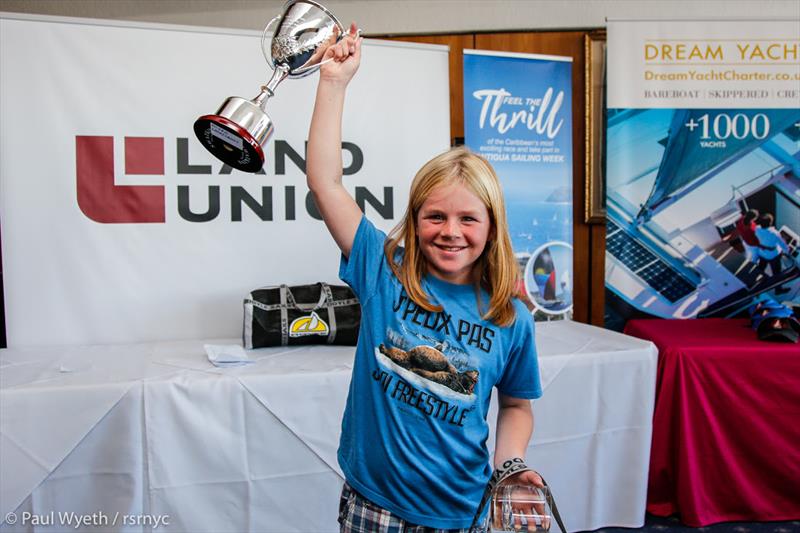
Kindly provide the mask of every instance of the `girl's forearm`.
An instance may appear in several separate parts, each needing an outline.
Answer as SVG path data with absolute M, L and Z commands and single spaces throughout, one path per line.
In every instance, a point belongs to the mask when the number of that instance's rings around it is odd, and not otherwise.
M 533 430 L 534 423 L 532 410 L 529 401 L 525 401 L 507 406 L 500 406 L 497 422 L 496 433 L 496 446 L 494 460 L 495 467 L 500 466 L 505 460 L 516 457 L 524 458 Z
M 314 110 L 310 127 L 307 158 L 307 182 L 310 190 L 315 191 L 323 190 L 327 187 L 341 183 L 342 175 L 341 135 L 342 116 L 346 89 L 346 84 L 320 80 L 317 90 Z

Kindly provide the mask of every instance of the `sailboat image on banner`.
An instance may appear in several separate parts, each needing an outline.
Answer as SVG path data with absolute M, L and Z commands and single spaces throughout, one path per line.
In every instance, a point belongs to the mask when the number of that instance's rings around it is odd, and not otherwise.
M 550 316 L 563 315 L 571 311 L 573 303 L 571 286 L 572 255 L 572 246 L 565 242 L 559 241 L 551 241 L 541 246 L 532 253 L 525 266 L 523 278 L 525 290 L 536 310 Z

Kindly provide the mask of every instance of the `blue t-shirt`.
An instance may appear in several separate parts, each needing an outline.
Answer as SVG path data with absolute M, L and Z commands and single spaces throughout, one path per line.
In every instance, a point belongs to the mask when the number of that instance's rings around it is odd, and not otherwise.
M 542 396 L 531 315 L 522 303 L 515 300 L 517 318 L 511 326 L 501 328 L 480 317 L 474 288 L 470 285 L 455 285 L 428 275 L 423 280 L 423 287 L 433 303 L 443 306 L 443 311 L 430 313 L 411 302 L 399 280 L 394 276 L 382 250 L 386 236 L 364 217 L 360 222 L 349 258 L 341 260 L 340 278 L 350 285 L 361 302 L 362 312 L 355 362 L 342 427 L 338 459 L 348 483 L 366 498 L 409 522 L 435 528 L 468 528 L 492 470 L 486 443 L 489 431 L 486 419 L 493 385 L 508 396 L 531 399 Z M 488 307 L 488 294 L 483 290 L 484 312 Z
M 774 227 L 764 228 L 759 226 L 755 230 L 755 235 L 763 248 L 759 248 L 758 252 L 760 257 L 767 260 L 772 260 L 779 256 L 782 251 L 788 253 L 789 250 L 788 246 L 782 238 L 779 232 Z

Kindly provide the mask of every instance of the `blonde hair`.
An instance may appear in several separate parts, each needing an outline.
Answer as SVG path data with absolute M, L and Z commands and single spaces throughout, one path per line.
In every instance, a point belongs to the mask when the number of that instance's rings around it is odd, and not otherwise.
M 421 284 L 422 277 L 428 272 L 428 262 L 421 252 L 417 239 L 417 216 L 423 204 L 433 190 L 441 186 L 456 184 L 464 186 L 479 198 L 487 208 L 492 226 L 484 251 L 474 264 L 474 270 L 481 274 L 475 281 L 476 298 L 482 317 L 499 326 L 507 326 L 513 323 L 516 317 L 513 302 L 518 271 L 510 240 L 504 200 L 501 185 L 491 165 L 483 158 L 460 146 L 443 153 L 426 163 L 417 173 L 411 185 L 408 206 L 402 220 L 389 234 L 384 247 L 385 254 L 394 274 L 401 282 L 411 300 L 424 309 L 433 312 L 441 311 L 443 307 L 432 304 Z M 479 290 L 482 286 L 490 295 L 488 310 L 484 314 Z M 396 257 L 396 252 L 402 242 L 405 247 L 401 262 Z

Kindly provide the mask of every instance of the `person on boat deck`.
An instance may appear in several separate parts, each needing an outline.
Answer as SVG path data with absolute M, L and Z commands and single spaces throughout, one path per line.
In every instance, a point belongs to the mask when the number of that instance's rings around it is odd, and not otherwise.
M 766 276 L 766 268 L 768 264 L 771 269 L 771 277 L 777 277 L 782 272 L 781 259 L 782 253 L 789 253 L 789 247 L 774 226 L 774 217 L 770 214 L 764 214 L 758 218 L 758 226 L 755 231 L 755 235 L 760 244 L 759 253 L 759 268 Z M 789 288 L 779 287 L 775 289 L 775 294 L 782 294 L 788 292 Z
M 759 215 L 758 210 L 752 209 L 746 212 L 736 223 L 735 228 L 737 233 L 741 238 L 746 252 L 747 260 L 753 263 L 759 263 L 760 259 L 759 253 L 760 243 L 755 233 L 757 226 L 756 221 Z

